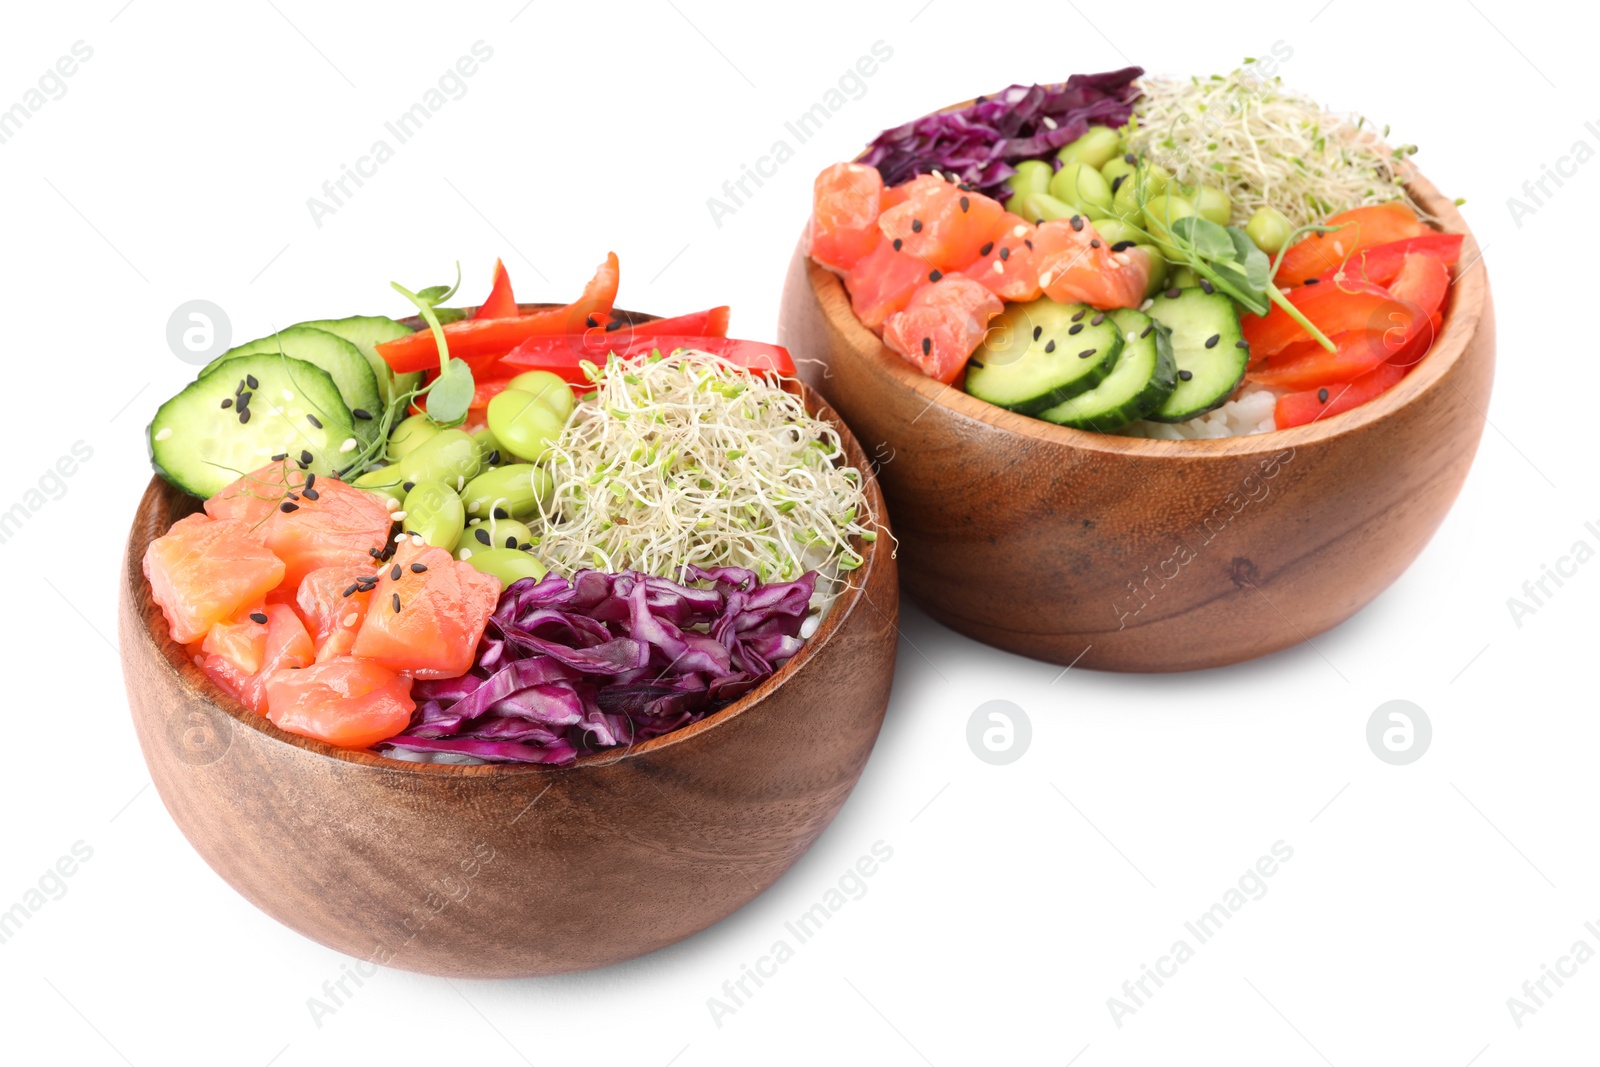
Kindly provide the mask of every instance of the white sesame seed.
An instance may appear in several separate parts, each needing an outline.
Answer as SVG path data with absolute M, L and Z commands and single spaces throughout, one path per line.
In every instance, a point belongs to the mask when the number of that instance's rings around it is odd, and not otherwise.
M 355 626 L 358 620 L 358 613 L 352 612 L 343 617 L 342 624 L 347 628 L 351 628 Z
M 1052 130 L 1056 129 L 1058 126 L 1057 122 L 1049 115 L 1044 115 L 1041 120 L 1043 125 Z
M 1028 226 L 1020 224 L 1013 228 L 1013 236 L 1020 238 L 1026 237 L 1028 232 Z
M 403 510 L 396 510 L 391 513 L 391 519 L 395 521 L 402 521 L 406 518 L 408 513 Z
M 347 453 L 355 450 L 358 444 L 357 440 L 352 437 L 344 440 L 340 446 L 339 451 L 342 453 Z
M 999 260 L 995 260 L 992 265 L 992 271 L 995 273 L 1003 273 L 1003 263 Z
M 412 541 L 414 546 L 419 547 L 423 547 L 425 543 L 420 534 L 412 534 Z
M 1130 258 L 1126 252 L 1115 252 L 1112 258 L 1117 262 L 1124 265 L 1128 264 L 1130 262 Z
M 1054 279 L 1052 272 L 1046 271 L 1039 277 L 1039 283 L 1041 288 L 1047 287 Z
M 459 559 L 464 561 L 470 559 L 472 553 L 470 548 L 463 548 L 458 552 Z
M 164 441 L 168 439 L 172 436 L 172 431 L 171 427 L 164 427 L 154 435 L 154 441 Z
M 404 532 L 396 534 L 393 539 L 396 544 L 404 543 L 408 535 Z

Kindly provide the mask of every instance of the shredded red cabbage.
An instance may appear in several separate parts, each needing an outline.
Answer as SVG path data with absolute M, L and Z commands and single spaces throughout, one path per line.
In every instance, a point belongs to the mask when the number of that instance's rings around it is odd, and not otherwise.
M 733 567 L 692 569 L 690 586 L 634 572 L 579 571 L 570 581 L 555 575 L 520 580 L 504 591 L 482 637 L 473 669 L 460 678 L 416 681 L 412 694 L 417 704 L 409 729 L 380 746 L 418 752 L 446 752 L 501 762 L 569 763 L 583 753 L 644 741 L 697 721 L 755 687 L 797 651 L 817 576 L 810 571 L 794 582 L 761 584 L 753 571 Z
M 1012 87 L 957 111 L 929 115 L 880 134 L 862 160 L 878 169 L 886 185 L 895 185 L 938 169 L 993 196 L 1015 170 L 1010 163 L 1041 157 L 1080 137 L 1091 123 L 1119 127 L 1126 123 L 1141 92 L 1133 83 L 1144 71 L 1135 66 L 1109 72 L 1071 76 L 1066 83 Z

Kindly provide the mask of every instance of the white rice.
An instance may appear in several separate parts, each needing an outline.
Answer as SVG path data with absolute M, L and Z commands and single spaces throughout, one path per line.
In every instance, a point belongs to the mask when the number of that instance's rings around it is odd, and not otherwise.
M 1274 411 L 1280 391 L 1264 385 L 1247 382 L 1231 399 L 1215 410 L 1182 423 L 1164 423 L 1145 420 L 1132 423 L 1118 432 L 1127 436 L 1156 439 L 1183 440 L 1209 439 L 1252 435 L 1275 430 Z

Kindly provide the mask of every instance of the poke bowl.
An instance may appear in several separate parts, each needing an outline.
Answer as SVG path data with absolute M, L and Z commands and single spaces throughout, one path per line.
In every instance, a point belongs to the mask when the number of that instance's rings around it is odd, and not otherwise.
M 1184 176 L 1184 126 L 1139 112 L 1142 87 L 1165 103 L 1182 92 L 1140 81 L 1134 68 L 1050 86 L 1015 87 L 886 132 L 864 156 L 819 175 L 815 216 L 794 255 L 784 293 L 778 333 L 808 379 L 843 414 L 871 456 L 895 521 L 904 590 L 940 623 L 998 648 L 1065 665 L 1134 672 L 1186 671 L 1241 662 L 1304 642 L 1349 618 L 1400 577 L 1437 530 L 1460 490 L 1480 440 L 1493 377 L 1495 318 L 1477 243 L 1458 210 L 1406 158 L 1353 125 L 1343 136 L 1380 154 L 1374 191 L 1340 203 L 1323 188 L 1296 203 L 1302 227 L 1246 202 L 1248 181 Z M 1216 85 L 1280 107 L 1277 82 L 1236 75 L 1180 85 Z M 983 208 L 996 220 L 991 235 L 955 233 Z M 1205 132 L 1212 150 L 1241 140 L 1232 127 Z M 937 259 L 966 238 L 970 267 Z M 1331 336 L 1299 324 L 1309 316 L 1329 325 Z M 937 150 L 952 153 L 946 170 L 927 161 Z M 1130 213 L 1118 199 L 1139 184 Z M 1215 221 L 1200 212 L 1216 196 Z
M 193 640 L 193 601 L 174 601 L 185 560 L 210 550 L 224 590 L 261 555 L 257 541 L 225 541 L 246 524 L 225 517 L 228 490 L 201 500 L 168 449 L 134 516 L 122 572 L 118 628 L 129 701 L 143 754 L 161 800 L 197 852 L 235 890 L 282 924 L 353 958 L 361 976 L 381 965 L 436 975 L 487 978 L 549 975 L 613 964 L 675 943 L 729 915 L 774 883 L 824 831 L 859 778 L 883 721 L 896 653 L 897 576 L 883 502 L 859 445 L 820 396 L 792 378 L 760 377 L 725 361 L 710 372 L 683 351 L 627 362 L 627 342 L 606 338 L 601 368 L 578 366 L 596 350 L 576 340 L 567 366 L 546 345 L 539 366 L 590 378 L 599 395 L 624 375 L 670 374 L 676 360 L 754 394 L 770 386 L 797 402 L 836 449 L 821 467 L 861 471 L 850 566 L 819 613 L 807 583 L 767 581 L 727 566 L 660 579 L 641 570 L 550 572 L 499 556 L 470 573 L 470 554 L 434 546 L 434 532 L 404 521 L 420 480 L 389 511 L 399 531 L 365 563 L 375 589 L 348 587 L 338 611 L 371 592 L 371 606 L 343 617 L 353 635 L 318 628 L 310 570 L 293 596 L 258 596 Z M 428 609 L 416 583 L 443 574 L 466 589 L 489 574 L 493 615 L 472 634 L 471 669 L 455 678 L 419 667 L 458 637 L 445 620 L 403 670 L 383 621 Z M 355 493 L 353 471 L 328 468 L 339 461 L 310 451 L 266 501 L 259 530 L 292 574 L 310 527 L 293 523 Z M 534 671 L 477 707 L 482 717 L 449 720 L 452 685 L 487 690 L 520 667 Z M 234 667 L 236 628 L 258 615 L 268 636 L 256 676 Z M 612 310 L 608 299 L 601 317 L 654 337 L 686 337 L 685 323 Z M 239 384 L 260 424 L 277 415 L 271 366 Z M 750 355 L 726 340 L 724 308 L 719 324 L 696 320 L 702 349 Z M 479 395 L 518 391 L 503 379 L 476 363 Z M 574 701 L 584 718 L 517 720 Z M 500 308 L 505 321 L 567 309 L 523 304 Z M 546 543 L 505 548 L 553 561 L 555 526 Z M 549 438 L 558 450 L 569 427 L 595 415 L 581 395 L 568 429 Z M 424 319 L 473 321 L 473 312 L 431 307 Z M 278 636 L 303 620 L 304 657 Z M 165 546 L 195 529 L 214 540 Z M 395 335 L 430 329 L 422 319 L 407 319 Z M 163 407 L 150 436 L 177 422 Z M 228 390 L 244 364 L 224 360 Z M 400 701 L 399 721 L 372 729 Z M 641 669 L 615 670 L 632 649 Z M 320 686 L 322 704 L 308 707 L 303 694 Z M 489 665 L 489 649 L 521 659 Z M 472 612 L 471 596 L 442 614 Z M 392 377 L 390 403 L 407 410 Z M 465 352 L 471 334 L 448 334 Z

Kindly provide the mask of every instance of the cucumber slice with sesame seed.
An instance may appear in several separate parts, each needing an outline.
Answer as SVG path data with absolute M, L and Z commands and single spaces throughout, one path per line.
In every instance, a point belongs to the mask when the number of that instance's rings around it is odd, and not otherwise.
M 340 319 L 313 320 L 298 325 L 323 330 L 341 337 L 355 345 L 366 359 L 376 378 L 381 401 L 387 405 L 394 396 L 401 395 L 416 387 L 422 376 L 420 372 L 396 376 L 376 350 L 376 345 L 409 335 L 413 332 L 411 328 L 385 316 L 353 316 Z M 382 412 L 374 411 L 374 417 L 380 416 Z
M 1040 413 L 1039 418 L 1061 425 L 1102 432 L 1115 430 L 1159 408 L 1177 384 L 1176 367 L 1168 329 L 1147 315 L 1132 309 L 1118 309 L 1106 313 L 1122 332 L 1124 339 L 1123 349 L 1114 370 L 1094 388 Z
M 236 347 L 224 353 L 201 371 L 202 378 L 226 360 L 258 354 L 280 354 L 310 363 L 324 370 L 333 380 L 349 412 L 359 408 L 380 417 L 383 408 L 376 375 L 356 344 L 328 331 L 298 324 Z M 379 418 L 357 421 L 355 427 L 359 440 L 370 444 L 377 437 Z
M 1036 414 L 1094 388 L 1114 369 L 1123 345 L 1121 329 L 1107 315 L 1083 304 L 1063 304 L 1044 298 L 1032 302 L 1007 305 L 1002 314 L 990 322 L 984 343 L 972 354 L 966 373 L 966 392 L 975 397 L 1024 414 Z
M 1178 380 L 1175 387 L 1159 407 L 1145 417 L 1157 422 L 1182 422 L 1215 409 L 1227 401 L 1244 377 L 1250 355 L 1242 339 L 1237 307 L 1228 296 L 1198 287 L 1169 289 L 1153 298 L 1147 314 L 1170 329 Z
M 164 479 L 193 496 L 209 498 L 242 475 L 267 465 L 275 455 L 289 455 L 320 475 L 331 475 L 358 446 L 351 416 L 333 379 L 322 369 L 306 361 L 264 353 L 225 360 L 160 407 L 147 430 L 152 465 Z

